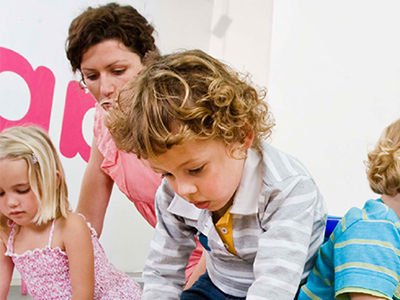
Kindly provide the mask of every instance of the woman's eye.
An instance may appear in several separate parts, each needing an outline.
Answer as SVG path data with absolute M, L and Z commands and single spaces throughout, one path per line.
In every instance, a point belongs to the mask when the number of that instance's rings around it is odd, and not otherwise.
M 6 193 L 3 191 L 1 192 L 0 193 L 0 197 L 4 195 Z
M 161 174 L 162 178 L 170 177 L 173 175 L 170 173 L 165 173 Z
M 114 69 L 114 74 L 117 75 L 122 75 L 125 71 L 125 69 L 116 69 L 115 71 Z
M 94 75 L 90 75 L 84 76 L 85 78 L 91 81 L 95 80 L 99 77 L 97 75 L 93 74 Z

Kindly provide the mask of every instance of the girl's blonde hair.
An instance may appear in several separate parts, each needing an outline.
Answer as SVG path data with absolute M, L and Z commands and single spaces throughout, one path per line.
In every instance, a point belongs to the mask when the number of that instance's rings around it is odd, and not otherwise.
M 394 196 L 400 192 L 400 119 L 390 125 L 385 129 L 376 145 L 375 149 L 368 153 L 368 161 L 366 161 L 367 169 L 367 174 L 371 189 L 378 194 L 386 194 L 392 196 Z
M 274 125 L 274 121 L 264 100 L 266 94 L 265 90 L 258 91 L 250 84 L 248 76 L 242 76 L 231 68 L 200 50 L 190 50 L 171 54 L 159 57 L 150 58 L 147 67 L 120 92 L 117 102 L 117 107 L 111 110 L 108 115 L 107 124 L 118 148 L 124 151 L 135 153 L 139 158 L 148 159 L 154 158 L 172 147 L 189 139 L 218 139 L 224 141 L 230 148 L 231 155 L 244 146 L 244 138 L 254 132 L 253 148 L 259 149 L 260 141 L 269 137 Z
M 44 224 L 51 220 L 61 216 L 66 217 L 69 209 L 68 194 L 64 171 L 60 160 L 56 150 L 48 135 L 43 129 L 33 126 L 19 127 L 13 127 L 6 129 L 0 133 L 0 159 L 8 159 L 15 160 L 24 159 L 28 166 L 28 175 L 30 187 L 36 196 L 39 206 L 38 211 L 32 222 L 39 225 Z M 7 218 L 0 213 L 0 225 L 4 228 Z

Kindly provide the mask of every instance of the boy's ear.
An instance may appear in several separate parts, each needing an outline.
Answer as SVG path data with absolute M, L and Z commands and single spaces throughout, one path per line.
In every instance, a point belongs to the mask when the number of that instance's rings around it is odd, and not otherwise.
M 254 132 L 253 130 L 249 130 L 247 134 L 244 139 L 244 143 L 245 147 L 246 150 L 250 148 L 254 139 Z

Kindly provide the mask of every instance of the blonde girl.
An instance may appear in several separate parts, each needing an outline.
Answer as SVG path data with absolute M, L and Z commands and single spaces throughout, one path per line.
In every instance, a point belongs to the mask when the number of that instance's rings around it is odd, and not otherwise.
M 26 284 L 30 295 L 35 299 L 141 299 L 141 287 L 128 276 L 114 267 L 107 259 L 95 232 L 85 220 L 83 216 L 70 211 L 64 171 L 55 148 L 46 132 L 38 127 L 29 126 L 9 128 L 0 133 L 0 274 L 0 300 L 6 299 L 8 293 L 14 267 L 17 268 Z

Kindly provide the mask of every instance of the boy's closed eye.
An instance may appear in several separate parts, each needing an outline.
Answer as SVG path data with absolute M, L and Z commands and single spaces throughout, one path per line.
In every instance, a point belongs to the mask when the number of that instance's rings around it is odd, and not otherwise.
M 189 170 L 189 174 L 196 175 L 194 174 L 198 174 L 203 170 L 204 166 L 201 166 L 201 167 Z
M 204 168 L 204 164 L 203 166 L 193 169 L 188 170 L 188 173 L 191 175 L 196 175 L 202 172 Z M 173 177 L 173 174 L 171 173 L 162 173 L 162 176 L 163 178 L 168 177 Z

